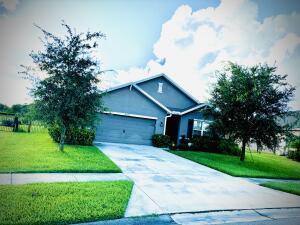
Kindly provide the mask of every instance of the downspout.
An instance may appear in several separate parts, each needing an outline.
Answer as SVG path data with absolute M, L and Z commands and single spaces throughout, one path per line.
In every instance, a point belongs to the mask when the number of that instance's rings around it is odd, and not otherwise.
M 164 136 L 166 133 L 166 128 L 167 118 L 171 117 L 173 115 L 171 114 L 166 116 L 165 115 L 164 126 Z

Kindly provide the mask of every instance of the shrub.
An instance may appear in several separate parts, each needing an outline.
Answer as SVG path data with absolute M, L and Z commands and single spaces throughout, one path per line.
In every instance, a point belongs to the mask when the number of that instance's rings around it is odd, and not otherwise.
M 219 141 L 220 140 L 205 136 L 201 136 L 195 135 L 191 140 L 192 145 L 191 148 L 192 150 L 196 150 L 208 152 L 217 152 L 218 150 Z
M 65 143 L 69 144 L 80 145 L 92 145 L 95 138 L 95 130 L 86 128 L 69 128 L 66 130 L 65 139 Z M 57 125 L 53 125 L 48 128 L 49 133 L 53 140 L 58 143 L 60 142 L 60 135 L 61 135 L 59 127 Z
M 169 147 L 171 143 L 170 137 L 166 135 L 160 134 L 154 134 L 152 137 L 152 142 L 153 146 L 158 147 Z
M 183 150 L 187 150 L 200 151 L 216 153 L 226 154 L 239 156 L 241 152 L 239 147 L 234 141 L 226 139 L 222 139 L 214 138 L 207 136 L 199 136 L 195 135 L 191 140 L 192 145 L 189 148 L 188 144 L 180 144 L 178 145 L 178 149 Z
M 14 127 L 14 121 L 12 120 L 3 120 L 1 123 L 2 126 L 13 127 Z
M 222 153 L 230 155 L 240 156 L 241 152 L 240 148 L 239 147 L 234 141 L 226 139 L 221 139 L 219 143 L 218 148 Z
M 296 138 L 289 143 L 289 147 L 297 149 L 297 151 L 300 151 L 300 137 L 298 137 Z
M 300 161 L 300 152 L 298 149 L 297 151 L 293 150 L 289 150 L 287 156 L 289 158 L 293 160 Z

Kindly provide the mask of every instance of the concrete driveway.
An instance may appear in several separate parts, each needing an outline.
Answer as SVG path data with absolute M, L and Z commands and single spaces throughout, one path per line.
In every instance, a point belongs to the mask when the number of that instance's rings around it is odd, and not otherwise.
M 300 197 L 295 195 L 290 194 L 266 188 L 257 185 L 240 178 L 233 177 L 177 156 L 155 147 L 137 145 L 101 143 L 96 145 L 122 169 L 124 174 L 134 181 L 135 185 L 133 191 L 125 216 L 137 216 L 155 214 L 217 210 L 244 209 L 272 208 L 289 207 L 300 207 Z

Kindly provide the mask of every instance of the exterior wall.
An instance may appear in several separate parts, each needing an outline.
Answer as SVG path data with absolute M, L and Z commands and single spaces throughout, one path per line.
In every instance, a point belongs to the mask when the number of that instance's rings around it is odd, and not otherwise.
M 196 105 L 197 103 L 195 102 L 183 93 L 177 88 L 167 80 L 163 77 L 159 77 L 152 80 L 146 81 L 142 83 L 137 84 L 137 85 L 157 100 L 164 105 L 169 108 L 176 110 L 182 110 Z M 162 93 L 158 93 L 158 83 L 163 83 L 163 91 Z
M 110 92 L 103 96 L 104 106 L 108 108 L 107 111 L 124 113 L 135 114 L 154 117 L 158 118 L 156 122 L 155 129 L 155 133 L 159 134 L 163 134 L 165 116 L 167 115 L 166 112 L 150 100 L 144 96 L 138 91 L 133 87 L 132 87 L 130 91 L 130 87 L 126 87 Z M 100 118 L 101 120 L 101 115 Z
M 202 113 L 197 111 L 193 111 L 193 112 L 188 113 L 182 116 L 180 121 L 178 137 L 178 142 L 179 140 L 179 138 L 183 135 L 187 136 L 188 128 L 188 123 L 189 119 L 204 119 L 203 115 Z

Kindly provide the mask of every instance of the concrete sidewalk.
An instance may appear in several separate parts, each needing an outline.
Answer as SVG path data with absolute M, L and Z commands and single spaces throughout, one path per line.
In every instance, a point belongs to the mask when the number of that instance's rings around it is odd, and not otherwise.
M 108 181 L 125 180 L 129 180 L 129 178 L 125 175 L 121 173 L 12 173 L 8 174 L 0 174 L 0 184 L 24 184 L 29 183 L 52 182 L 76 182 L 97 181 Z
M 137 217 L 132 217 L 113 220 L 99 221 L 77 224 L 78 225 L 174 225 L 178 224 L 189 225 L 214 225 L 218 224 L 247 225 L 289 225 L 300 225 L 300 208 L 283 208 L 281 209 L 269 209 L 247 210 L 219 211 L 214 212 L 196 213 L 192 213 L 170 214 L 155 216 Z

